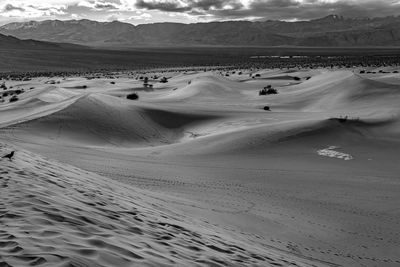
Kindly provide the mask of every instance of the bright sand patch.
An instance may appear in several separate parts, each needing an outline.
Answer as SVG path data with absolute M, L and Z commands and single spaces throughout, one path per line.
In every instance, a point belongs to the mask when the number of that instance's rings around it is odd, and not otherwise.
M 317 151 L 318 155 L 323 156 L 334 158 L 342 159 L 347 161 L 348 160 L 352 160 L 353 158 L 351 155 L 341 152 L 334 150 L 338 148 L 339 147 L 334 146 L 330 146 L 330 147 L 323 149 Z

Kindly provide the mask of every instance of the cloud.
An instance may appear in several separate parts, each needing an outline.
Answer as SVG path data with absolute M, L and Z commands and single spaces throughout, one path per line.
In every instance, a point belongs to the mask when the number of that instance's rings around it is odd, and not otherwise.
M 112 5 L 114 4 L 106 3 L 97 3 L 94 7 L 97 9 L 116 9 L 116 6 Z
M 342 15 L 348 17 L 371 17 L 397 15 L 400 10 L 399 0 L 300 0 L 250 0 L 246 1 L 232 0 L 182 0 L 178 1 L 152 0 L 138 0 L 135 7 L 139 9 L 156 10 L 167 12 L 177 12 L 186 13 L 200 17 L 204 16 L 209 18 L 220 19 L 244 19 L 249 18 L 290 20 L 299 19 L 309 19 L 318 18 L 332 14 Z
M 189 11 L 191 7 L 185 6 L 183 6 L 181 2 L 175 1 L 153 1 L 137 0 L 136 4 L 135 6 L 140 9 L 155 10 L 157 10 L 167 12 L 182 12 Z
M 12 11 L 17 10 L 22 12 L 26 10 L 25 9 L 21 7 L 17 7 L 12 5 L 13 4 L 8 4 L 3 8 L 3 12 L 8 12 Z
M 400 0 L 39 0 L 0 0 L 0 21 L 5 21 L 33 19 L 57 19 L 84 18 L 98 20 L 105 20 L 109 17 L 128 19 L 132 22 L 158 22 L 162 21 L 189 22 L 220 20 L 243 20 L 247 19 L 262 20 L 306 20 L 318 18 L 333 14 L 341 15 L 345 17 L 380 17 L 400 14 Z
M 153 10 L 157 10 L 165 12 L 186 12 L 194 14 L 204 14 L 208 11 L 212 10 L 233 9 L 239 9 L 243 7 L 243 4 L 238 0 L 199 0 L 173 1 L 141 0 L 137 0 L 136 4 L 136 8 L 141 9 Z

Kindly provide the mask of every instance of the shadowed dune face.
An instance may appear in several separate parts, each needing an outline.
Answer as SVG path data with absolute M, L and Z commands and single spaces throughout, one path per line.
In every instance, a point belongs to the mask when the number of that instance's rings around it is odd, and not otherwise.
M 33 259 L 25 262 L 41 261 L 101 266 L 159 265 L 197 263 L 201 265 L 229 265 L 288 266 L 289 262 L 279 262 L 275 256 L 257 258 L 271 250 L 301 257 L 293 261 L 298 265 L 305 263 L 305 257 L 318 267 L 324 264 L 347 266 L 398 266 L 400 241 L 398 233 L 399 172 L 400 124 L 400 79 L 386 74 L 372 74 L 358 75 L 358 71 L 317 69 L 297 71 L 261 70 L 258 78 L 249 70 L 240 75 L 211 72 L 161 74 L 169 77 L 166 84 L 152 81 L 152 90 L 138 90 L 139 100 L 127 100 L 126 95 L 143 86 L 143 81 L 122 75 L 111 80 L 104 77 L 88 80 L 77 77 L 67 78 L 49 87 L 47 78 L 30 81 L 36 88 L 22 94 L 19 101 L 0 103 L 0 140 L 76 166 L 80 169 L 48 161 L 28 152 L 17 157 L 17 162 L 5 162 L 9 177 L 8 191 L 12 184 L 15 194 L 5 198 L 8 208 L 14 200 L 23 219 L 13 218 L 18 224 L 4 235 L 20 233 L 22 239 L 4 245 L 9 259 L 18 267 L 22 259 L 14 257 L 11 250 L 32 242 L 22 231 L 34 224 L 33 231 L 51 243 L 50 247 L 40 243 L 35 250 L 43 259 Z M 35 195 L 35 191 L 43 203 L 33 208 L 19 203 L 18 196 Z M 12 172 L 12 167 L 19 171 L 29 171 L 29 177 L 34 177 L 31 192 L 24 175 Z M 259 90 L 271 85 L 279 94 L 260 96 Z M 14 88 L 28 86 L 13 82 Z M 133 206 L 137 215 L 129 213 Z M 32 214 L 32 220 L 22 214 Z
M 129 101 L 104 95 L 89 95 L 84 96 L 65 108 L 44 117 L 11 126 L 9 128 L 14 134 L 18 135 L 19 133 L 31 135 L 35 135 L 39 138 L 44 138 L 54 142 L 101 146 L 145 146 L 166 144 L 176 142 L 184 135 L 184 131 L 190 126 L 203 123 L 208 121 L 215 120 L 218 116 L 204 114 L 192 114 L 186 111 L 180 112 L 138 106 Z

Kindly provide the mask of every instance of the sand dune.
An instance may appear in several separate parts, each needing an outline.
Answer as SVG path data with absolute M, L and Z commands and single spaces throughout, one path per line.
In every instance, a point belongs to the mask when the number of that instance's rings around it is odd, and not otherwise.
M 21 205 L 24 223 L 12 228 L 23 236 L 15 243 L 3 243 L 8 258 L 1 260 L 18 267 L 22 260 L 9 251 L 18 246 L 28 245 L 26 255 L 32 251 L 44 259 L 28 259 L 24 264 L 31 264 L 36 260 L 48 265 L 73 263 L 91 266 L 118 266 L 175 264 L 185 266 L 190 262 L 211 266 L 290 265 L 286 260 L 298 265 L 311 263 L 315 266 L 397 266 L 400 262 L 399 215 L 397 206 L 399 202 L 400 144 L 400 79 L 387 74 L 363 75 L 347 70 L 321 70 L 297 71 L 259 70 L 260 77 L 250 78 L 248 73 L 226 76 L 222 73 L 198 72 L 169 74 L 168 84 L 154 82 L 153 90 L 139 90 L 144 82 L 122 75 L 111 84 L 107 78 L 94 79 L 68 78 L 50 86 L 43 80 L 31 80 L 36 88 L 23 93 L 17 102 L 0 104 L 0 141 L 17 146 L 18 157 L 15 162 L 4 161 L 9 184 L 14 180 L 21 184 L 20 190 L 14 183 L 14 194 L 3 198 L 10 203 L 30 195 L 46 200 L 33 207 Z M 21 232 L 25 227 L 43 236 L 53 237 L 49 248 Z M 257 91 L 270 84 L 279 91 L 277 95 L 260 96 Z M 137 214 L 147 215 L 140 223 L 125 212 L 134 206 Z M 35 187 L 29 188 L 20 171 L 28 170 Z M 137 91 L 140 100 L 126 100 L 126 94 Z M 55 162 L 27 152 L 24 148 L 65 163 Z M 57 215 L 50 218 L 43 212 L 37 217 L 37 209 L 49 211 Z M 262 110 L 267 105 L 272 111 Z M 71 229 L 70 221 L 77 224 Z M 130 226 L 136 228 L 128 234 Z
M 16 135 L 21 132 L 31 135 L 35 135 L 39 138 L 43 137 L 58 142 L 66 142 L 85 145 L 102 145 L 125 146 L 166 144 L 174 142 L 182 136 L 185 128 L 205 121 L 214 119 L 218 116 L 203 114 L 192 114 L 184 111 L 180 112 L 165 110 L 161 110 L 150 106 L 139 106 L 134 104 L 130 101 L 105 95 L 94 95 L 93 94 L 83 96 L 66 107 L 51 114 L 27 122 L 15 124 L 9 128 Z
M 199 265 L 219 266 L 223 265 L 238 266 L 249 264 L 261 266 L 312 266 L 313 262 L 306 259 L 289 255 L 277 250 L 260 248 L 253 244 L 237 240 L 227 235 L 224 230 L 203 222 L 198 222 L 169 208 L 164 196 L 129 187 L 75 167 L 49 160 L 26 151 L 18 150 L 14 161 L 2 160 L 0 187 L 2 201 L 0 205 L 0 265 L 5 266 L 165 266 L 178 265 L 182 266 Z M 0 145 L 2 154 L 13 148 Z

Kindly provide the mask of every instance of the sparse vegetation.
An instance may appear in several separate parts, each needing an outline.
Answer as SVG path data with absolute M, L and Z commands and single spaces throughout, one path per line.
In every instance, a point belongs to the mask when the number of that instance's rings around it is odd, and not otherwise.
M 259 95 L 262 96 L 260 95 L 265 95 L 278 94 L 278 93 L 277 89 L 271 87 L 273 86 L 269 85 L 265 87 L 259 91 Z
M 126 98 L 130 100 L 138 100 L 139 99 L 139 95 L 138 94 L 134 92 L 135 93 L 128 94 Z
M 163 77 L 160 79 L 160 83 L 167 83 L 168 81 L 169 80 L 165 77 Z
M 335 120 L 341 123 L 345 123 L 349 121 L 355 122 L 360 121 L 360 118 L 358 117 L 350 117 L 346 115 L 347 116 L 342 116 L 331 118 L 331 120 Z
M 16 95 L 12 96 L 9 100 L 9 102 L 15 102 L 19 100 L 17 96 Z
M 269 106 L 265 106 L 262 108 L 266 111 L 270 111 L 270 107 Z

